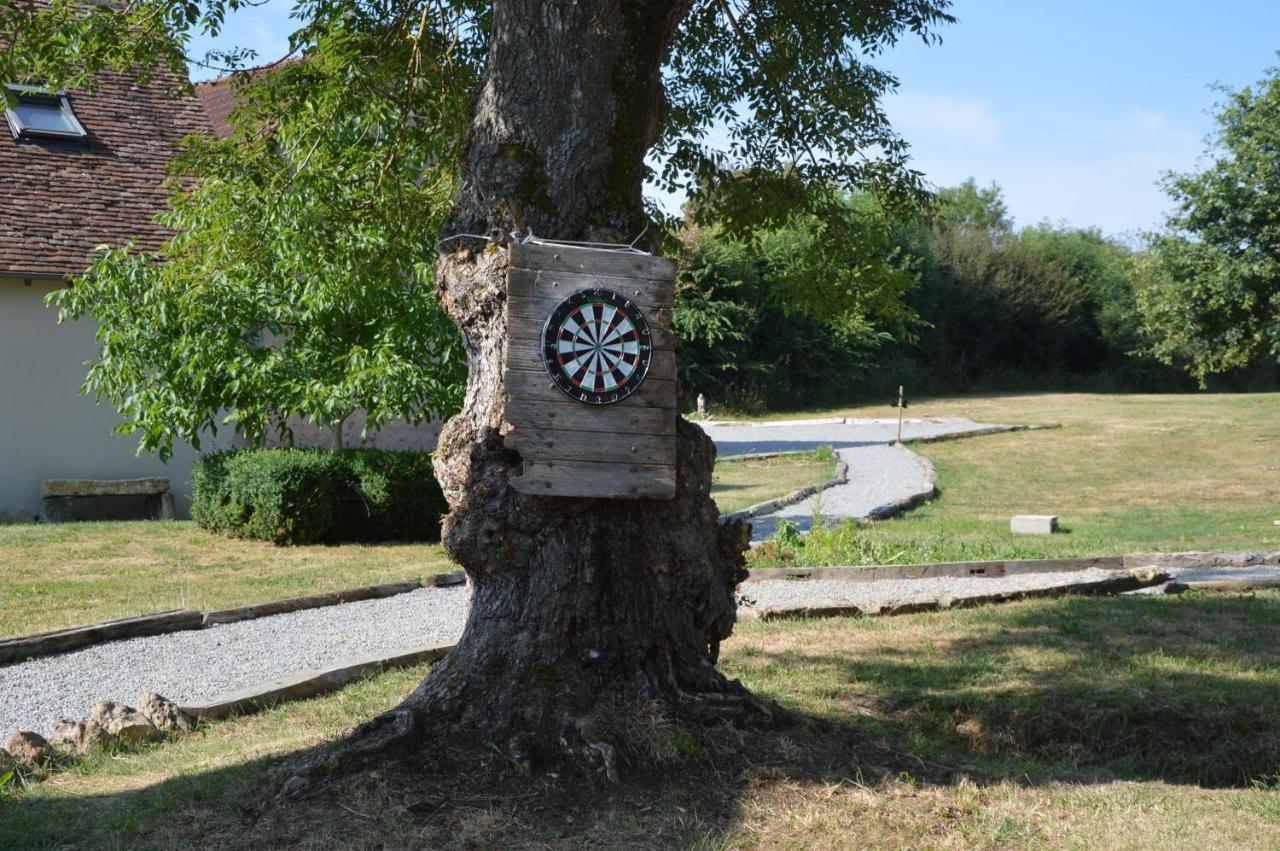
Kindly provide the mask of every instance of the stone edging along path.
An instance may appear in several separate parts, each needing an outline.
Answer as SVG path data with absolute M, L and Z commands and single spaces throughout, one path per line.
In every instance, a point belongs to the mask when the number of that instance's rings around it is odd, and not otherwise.
M 109 641 L 165 634 L 185 630 L 193 630 L 280 614 L 359 601 L 385 598 L 421 589 L 422 583 L 416 579 L 368 586 L 207 612 L 195 610 L 175 610 L 132 617 L 96 624 L 0 640 L 0 665 L 69 651 Z M 431 582 L 435 587 L 463 584 L 466 577 L 459 571 L 434 575 Z

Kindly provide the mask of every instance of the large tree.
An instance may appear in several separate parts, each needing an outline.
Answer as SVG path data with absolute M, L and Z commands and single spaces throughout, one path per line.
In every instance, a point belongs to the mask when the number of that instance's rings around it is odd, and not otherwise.
M 1205 154 L 1206 166 L 1196 172 L 1167 174 L 1164 186 L 1175 206 L 1166 221 L 1165 231 L 1153 235 L 1141 266 L 1147 283 L 1137 296 L 1149 352 L 1166 363 L 1186 369 L 1203 386 L 1210 375 L 1248 366 L 1260 358 L 1280 359 L 1280 68 L 1275 68 L 1255 84 L 1236 91 L 1222 90 L 1226 96 L 1217 113 L 1217 129 Z
M 742 523 L 723 525 L 709 496 L 715 447 L 696 425 L 678 423 L 677 495 L 669 501 L 550 498 L 521 495 L 508 485 L 522 463 L 501 437 L 506 254 L 498 243 L 454 235 L 529 232 L 555 239 L 639 244 L 660 249 L 642 193 L 646 181 L 696 195 L 696 208 L 734 232 L 817 216 L 831 223 L 816 249 L 838 257 L 856 238 L 857 212 L 844 201 L 850 188 L 871 191 L 888 208 L 909 206 L 923 196 L 918 175 L 906 166 L 906 145 L 891 131 L 879 100 L 896 82 L 866 61 L 906 34 L 929 39 L 946 17 L 944 0 L 432 0 L 304 0 L 296 10 L 304 25 L 294 42 L 304 55 L 328 29 L 357 17 L 391 45 L 434 32 L 444 52 L 405 66 L 405 74 L 435 74 L 455 57 L 483 57 L 458 168 L 459 186 L 443 224 L 435 281 L 440 304 L 460 329 L 470 363 L 464 409 L 444 427 L 437 455 L 436 473 L 452 508 L 444 524 L 444 546 L 469 574 L 472 592 L 470 614 L 460 644 L 401 706 L 359 732 L 357 740 L 399 739 L 444 723 L 493 743 L 516 760 L 570 760 L 614 774 L 619 708 L 646 702 L 679 719 L 762 719 L 770 711 L 716 669 L 718 645 L 732 630 L 749 529 Z M 39 76 L 56 84 L 84 82 L 97 65 L 181 62 L 181 41 L 158 41 L 157 28 L 180 35 L 197 26 L 215 29 L 236 0 L 127 0 L 121 5 L 91 7 L 98 24 L 82 25 L 65 6 L 51 7 L 67 49 L 35 48 L 6 56 L 8 76 Z M 350 61 L 380 62 L 373 46 Z M 98 32 L 111 32 L 115 45 L 101 45 Z M 728 138 L 719 150 L 707 140 Z

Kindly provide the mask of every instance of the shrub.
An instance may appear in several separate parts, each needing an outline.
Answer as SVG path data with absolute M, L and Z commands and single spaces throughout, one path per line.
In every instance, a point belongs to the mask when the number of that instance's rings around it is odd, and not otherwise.
M 396 540 L 439 540 L 441 518 L 448 508 L 434 477 L 429 453 L 374 450 L 276 449 L 243 449 L 204 455 L 194 467 L 192 518 L 203 528 L 237 537 L 268 540 L 279 545 Z

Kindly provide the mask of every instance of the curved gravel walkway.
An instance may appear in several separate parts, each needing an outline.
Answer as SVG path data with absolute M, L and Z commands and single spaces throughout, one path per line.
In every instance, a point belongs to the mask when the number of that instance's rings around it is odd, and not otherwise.
M 783 421 L 770 423 L 727 425 L 705 422 L 699 424 L 715 442 L 721 458 L 746 454 L 809 450 L 830 444 L 848 466 L 848 482 L 825 490 L 802 501 L 752 519 L 754 544 L 772 537 L 781 519 L 796 523 L 803 532 L 811 529 L 816 510 L 827 519 L 861 518 L 891 504 L 932 493 L 931 465 L 908 448 L 892 445 L 896 435 L 896 420 L 849 419 L 829 421 Z M 1015 427 L 955 419 L 914 419 L 903 421 L 903 440 L 936 438 Z
M 399 653 L 416 646 L 456 641 L 462 632 L 467 608 L 466 588 L 428 588 L 388 598 L 343 604 L 191 631 L 105 643 L 76 652 L 0 667 L 0 742 L 20 728 L 46 733 L 56 717 L 83 718 L 97 701 L 107 699 L 133 704 L 143 692 L 156 691 L 180 703 L 200 702 L 228 691 L 307 669 L 330 668 L 350 660 Z M 858 582 L 829 579 L 756 581 L 744 584 L 738 591 L 749 607 L 853 605 L 868 609 L 884 604 L 933 600 L 942 595 L 955 597 L 1064 586 L 1096 581 L 1116 575 L 1114 571 L 1092 570 L 985 578 L 949 577 Z M 1175 579 L 1201 581 L 1219 579 L 1280 579 L 1280 567 L 1185 567 L 1165 570 Z
M 466 608 L 466 587 L 428 588 L 383 599 L 354 602 L 194 630 L 106 643 L 67 653 L 0 668 L 0 743 L 18 728 L 46 732 L 56 717 L 83 718 L 100 699 L 134 705 L 141 694 L 153 690 L 183 705 L 300 670 L 332 667 L 348 660 L 399 652 L 420 645 L 455 641 L 462 631 Z

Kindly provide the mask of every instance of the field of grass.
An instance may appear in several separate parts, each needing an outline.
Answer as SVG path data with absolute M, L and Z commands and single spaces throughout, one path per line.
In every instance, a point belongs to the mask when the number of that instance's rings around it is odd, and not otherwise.
M 0 638 L 176 608 L 216 609 L 378 583 L 422 577 L 452 569 L 440 545 L 366 545 L 278 547 L 262 542 L 230 539 L 201 530 L 189 522 L 150 522 L 77 523 L 60 525 L 0 524 Z
M 1176 598 L 1072 598 L 904 617 L 744 624 L 722 650 L 726 672 L 808 719 L 798 727 L 751 732 L 752 741 L 768 740 L 773 758 L 731 771 L 708 752 L 661 785 L 591 790 L 568 778 L 513 778 L 498 790 L 474 785 L 464 773 L 454 796 L 441 799 L 417 786 L 417 774 L 384 770 L 353 778 L 274 817 L 277 846 L 362 847 L 916 848 L 1276 848 L 1280 829 L 1280 593 L 1217 595 L 1191 593 Z M 394 704 L 424 673 L 420 668 L 378 675 L 332 696 L 280 706 L 265 713 L 210 725 L 204 734 L 133 755 L 102 756 L 29 790 L 0 793 L 0 848 L 225 847 L 262 839 L 243 806 L 278 787 L 287 771 L 279 759 L 335 740 L 345 728 Z M 860 731 L 905 754 L 948 765 L 944 779 L 922 768 L 879 779 L 867 760 L 829 763 L 818 773 L 803 767 L 820 722 Z M 692 737 L 711 742 L 712 730 L 690 730 Z
M 905 563 L 978 559 L 1086 556 L 1150 551 L 1280 549 L 1280 432 L 1280 394 L 1131 396 L 1125 395 L 1042 394 L 919 401 L 909 411 L 914 417 L 963 417 L 998 423 L 1062 423 L 1061 429 L 979 437 L 914 447 L 933 461 L 939 473 L 940 498 L 901 517 L 861 528 L 833 528 L 805 545 L 782 547 L 789 560 L 768 554 L 757 563 L 836 564 Z M 1059 515 L 1065 532 L 1049 537 L 1013 535 L 1007 530 L 1010 516 L 1029 513 Z M 882 406 L 813 413 L 819 415 L 883 417 Z
M 716 464 L 712 496 L 722 513 L 731 513 L 787 494 L 808 486 L 833 479 L 838 459 L 829 446 L 815 452 L 758 459 L 722 460 Z

